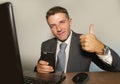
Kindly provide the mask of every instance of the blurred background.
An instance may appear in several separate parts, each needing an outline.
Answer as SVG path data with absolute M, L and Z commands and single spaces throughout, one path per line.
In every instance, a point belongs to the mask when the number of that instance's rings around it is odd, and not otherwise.
M 12 2 L 14 11 L 15 20 L 17 32 L 18 40 L 20 51 L 21 58 L 23 69 L 24 70 L 28 70 L 33 71 L 34 67 L 37 63 L 38 58 L 39 60 L 40 54 L 41 43 L 46 40 L 52 37 L 54 37 L 53 36 L 50 31 L 49 26 L 47 25 L 45 16 L 48 9 L 54 6 L 61 6 L 65 7 L 68 11 L 73 22 L 72 23 L 72 30 L 78 33 L 84 33 L 82 34 L 89 33 L 89 26 L 92 22 L 94 25 L 94 31 L 97 37 L 104 43 L 113 49 L 120 55 L 120 41 L 119 37 L 120 33 L 120 0 L 0 0 L 0 3 L 6 2 L 7 1 Z M 96 65 L 92 63 L 90 69 L 90 71 L 101 71 L 101 69 L 96 66 Z

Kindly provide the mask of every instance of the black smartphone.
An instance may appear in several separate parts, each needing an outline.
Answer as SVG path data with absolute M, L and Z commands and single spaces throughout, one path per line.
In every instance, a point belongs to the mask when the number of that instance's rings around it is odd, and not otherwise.
M 55 73 L 55 53 L 53 52 L 41 52 L 41 60 L 43 60 L 49 62 L 49 65 L 53 67 Z

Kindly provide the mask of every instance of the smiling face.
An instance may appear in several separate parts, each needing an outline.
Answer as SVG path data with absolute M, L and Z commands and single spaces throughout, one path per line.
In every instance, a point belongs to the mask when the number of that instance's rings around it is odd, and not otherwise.
M 56 13 L 56 14 L 49 16 L 47 22 L 48 20 L 48 24 L 50 27 L 51 31 L 56 38 L 61 41 L 65 41 L 68 37 L 70 35 L 70 31 L 71 19 L 67 18 L 65 13 Z

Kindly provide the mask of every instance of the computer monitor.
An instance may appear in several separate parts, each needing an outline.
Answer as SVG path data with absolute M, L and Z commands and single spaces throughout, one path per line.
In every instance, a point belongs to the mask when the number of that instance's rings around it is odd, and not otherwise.
M 0 64 L 1 70 L 0 68 L 1 83 L 6 84 L 23 84 L 23 77 L 22 68 L 20 60 L 20 56 L 18 43 L 16 29 L 15 23 L 14 19 L 13 8 L 12 4 L 9 2 L 4 2 L 6 3 L 1 3 L 0 6 L 0 55 L 1 53 L 0 58 Z

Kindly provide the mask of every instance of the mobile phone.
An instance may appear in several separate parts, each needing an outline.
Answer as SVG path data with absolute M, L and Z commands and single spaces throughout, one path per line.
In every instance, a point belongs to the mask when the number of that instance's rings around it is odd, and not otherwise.
M 52 66 L 55 72 L 55 53 L 53 52 L 41 52 L 41 60 L 43 60 L 49 62 L 49 66 Z

